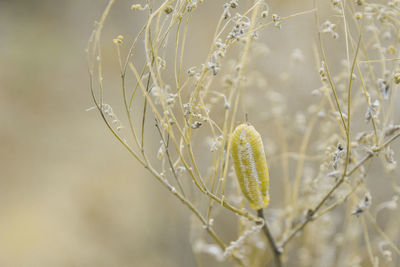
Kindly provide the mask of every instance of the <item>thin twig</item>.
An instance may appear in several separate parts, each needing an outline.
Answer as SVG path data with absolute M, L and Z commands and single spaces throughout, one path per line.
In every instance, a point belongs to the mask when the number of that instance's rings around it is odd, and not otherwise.
M 161 130 L 157 119 L 155 119 L 156 123 L 155 124 L 156 129 L 157 129 L 164 146 L 166 155 L 172 172 L 175 179 L 178 185 L 180 191 L 184 197 L 186 197 L 184 191 L 183 186 L 179 178 L 178 177 L 176 170 L 173 165 L 169 151 L 168 143 L 165 140 Z
M 265 234 L 272 249 L 275 261 L 276 267 L 281 267 L 282 265 L 281 259 L 280 257 L 282 253 L 282 249 L 281 248 L 277 246 L 276 242 L 269 229 L 269 227 L 267 221 L 264 216 L 263 209 L 259 209 L 258 211 L 257 209 L 257 215 L 264 220 L 263 230 Z

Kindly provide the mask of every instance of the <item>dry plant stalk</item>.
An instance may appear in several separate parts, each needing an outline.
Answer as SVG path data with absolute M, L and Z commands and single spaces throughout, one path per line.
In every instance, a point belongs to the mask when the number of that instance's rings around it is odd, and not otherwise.
M 398 266 L 400 262 L 400 237 L 397 201 L 400 195 L 399 178 L 393 144 L 400 135 L 397 92 L 400 81 L 399 51 L 400 1 L 346 1 L 342 0 L 312 1 L 307 9 L 285 16 L 271 13 L 267 0 L 244 1 L 232 0 L 221 4 L 208 51 L 200 64 L 193 63 L 188 55 L 197 50 L 187 45 L 196 13 L 216 5 L 214 1 L 182 0 L 148 1 L 130 6 L 133 14 L 146 14 L 146 19 L 136 36 L 125 37 L 116 32 L 114 42 L 118 62 L 124 114 L 116 115 L 105 97 L 104 71 L 102 40 L 103 29 L 115 3 L 110 0 L 100 20 L 96 23 L 87 48 L 91 92 L 94 103 L 104 122 L 113 135 L 146 170 L 188 208 L 197 220 L 192 223 L 194 254 L 213 254 L 217 261 L 232 260 L 242 266 L 288 265 L 295 266 Z M 313 70 L 317 78 L 311 88 L 305 88 L 313 102 L 306 111 L 296 111 L 294 116 L 287 108 L 292 96 L 284 91 L 295 90 L 283 82 L 275 91 L 260 78 L 274 76 L 257 68 L 257 57 L 262 57 L 269 47 L 258 39 L 270 28 L 284 32 L 286 24 L 294 23 L 303 16 L 314 20 L 312 43 L 318 68 L 309 62 L 303 67 Z M 253 163 L 259 173 L 246 172 L 242 178 L 240 168 L 235 169 L 240 183 L 233 179 L 233 166 L 239 153 L 234 129 L 245 120 L 246 113 L 267 142 L 266 147 L 271 174 L 271 193 L 278 192 L 268 199 L 268 171 L 262 156 Z M 366 183 L 380 178 L 385 185 L 386 200 L 374 203 L 376 192 Z M 231 240 L 223 240 L 213 226 L 226 224 L 239 225 Z M 306 60 L 301 49 L 296 49 L 290 56 L 294 63 Z M 158 134 L 159 149 L 153 150 L 149 127 Z M 248 190 L 243 179 L 252 179 L 263 178 Z M 385 208 L 389 212 L 384 223 L 377 219 Z M 206 138 L 210 141 L 208 150 L 200 145 Z M 294 73 L 284 73 L 282 80 L 290 80 Z M 268 207 L 264 220 L 263 208 L 270 202 L 274 208 Z M 230 215 L 214 217 L 223 210 L 228 211 Z M 262 103 L 253 94 L 263 92 Z M 206 231 L 214 242 L 207 241 Z M 261 237 L 262 228 L 267 238 Z M 259 105 L 247 104 L 250 100 Z M 256 214 L 247 207 L 258 210 Z

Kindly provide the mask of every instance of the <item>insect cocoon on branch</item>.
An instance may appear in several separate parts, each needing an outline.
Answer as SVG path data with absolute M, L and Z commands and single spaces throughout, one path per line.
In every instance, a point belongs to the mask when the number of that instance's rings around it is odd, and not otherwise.
M 231 140 L 231 151 L 234 167 L 242 192 L 248 200 L 251 208 L 258 210 L 267 206 L 269 202 L 269 175 L 266 158 L 262 141 L 260 134 L 255 129 L 252 125 L 242 124 L 237 126 L 233 133 Z

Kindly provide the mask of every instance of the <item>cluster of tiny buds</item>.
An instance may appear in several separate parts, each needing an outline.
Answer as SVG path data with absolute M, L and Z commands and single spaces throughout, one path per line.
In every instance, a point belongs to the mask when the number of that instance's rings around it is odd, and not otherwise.
M 165 59 L 161 58 L 162 57 L 157 57 L 156 60 L 158 64 L 157 65 L 158 67 L 164 70 L 166 69 L 166 63 Z
M 396 47 L 393 45 L 389 45 L 385 50 L 386 53 L 390 55 L 395 55 L 396 53 Z
M 187 72 L 189 76 L 190 77 L 194 76 L 196 73 L 196 67 L 192 67 L 188 69 Z
M 327 81 L 328 80 L 326 71 L 325 70 L 325 62 L 323 61 L 321 61 L 321 66 L 319 70 L 319 72 L 320 78 L 323 83 Z
M 263 18 L 267 18 L 268 16 L 268 10 L 264 10 L 263 12 L 262 10 L 261 17 Z
M 176 99 L 178 95 L 177 94 L 169 93 L 167 97 L 166 102 L 167 105 L 172 106 L 175 102 Z
M 243 16 L 238 13 L 234 16 L 233 20 L 235 21 L 235 24 L 233 28 L 230 33 L 228 33 L 227 39 L 230 40 L 240 40 L 242 36 L 250 26 L 250 20 L 247 16 Z
M 216 138 L 211 140 L 210 149 L 211 152 L 213 152 L 217 151 L 221 148 L 223 144 L 223 140 L 224 140 L 222 135 L 221 135 L 217 137 Z
M 397 165 L 397 163 L 394 156 L 394 152 L 389 145 L 385 150 L 384 157 L 385 161 L 384 162 L 385 164 L 385 168 L 390 172 L 394 171 L 396 169 Z
M 330 33 L 333 38 L 336 39 L 340 36 L 339 35 L 336 31 L 337 25 L 333 23 L 328 20 L 323 23 L 321 31 L 323 32 L 321 33 Z
M 208 118 L 209 109 L 201 105 L 197 105 L 194 109 L 190 103 L 185 103 L 184 105 L 183 103 L 184 112 L 184 116 L 187 117 L 190 115 L 191 115 L 195 122 L 188 124 L 192 129 L 196 129 L 200 128 L 201 125 L 202 127 L 203 122 L 208 122 L 209 119 Z M 201 114 L 202 110 L 206 115 Z
M 274 23 L 274 26 L 280 29 L 281 27 L 281 20 L 279 15 L 277 14 L 272 14 L 272 19 Z
M 218 58 L 216 54 L 214 53 L 211 57 L 211 59 L 207 64 L 208 69 L 211 69 L 214 76 L 216 76 L 218 73 L 220 69 L 220 64 L 217 59 Z
M 363 13 L 361 12 L 356 12 L 354 15 L 354 16 L 357 20 L 361 20 L 363 17 Z
M 198 2 L 201 3 L 204 1 L 202 0 L 191 0 L 189 4 L 187 6 L 187 11 L 190 12 L 194 10 L 194 9 L 198 7 Z
M 389 97 L 389 89 L 390 89 L 389 85 L 385 79 L 378 79 L 377 82 L 378 86 L 381 91 L 384 98 L 386 101 Z
M 231 8 L 236 8 L 240 5 L 238 5 L 238 0 L 231 0 L 230 3 L 229 2 Z
M 337 8 L 339 8 L 341 3 L 341 0 L 331 0 L 332 5 Z
M 215 45 L 217 49 L 213 53 L 210 60 L 207 64 L 207 68 L 211 70 L 212 70 L 213 75 L 216 76 L 220 70 L 220 62 L 219 62 L 224 56 L 225 58 L 226 50 L 226 44 L 221 41 L 223 40 L 218 39 L 215 44 Z M 194 68 L 195 67 L 193 67 L 188 70 L 189 77 L 195 75 Z
M 369 104 L 367 111 L 365 115 L 366 122 L 368 122 L 373 118 L 377 118 L 378 114 L 378 109 L 380 105 L 380 103 L 378 99 L 376 99 L 370 106 Z
M 236 250 L 241 247 L 247 238 L 254 233 L 256 233 L 260 231 L 264 225 L 264 221 L 260 222 L 262 223 L 256 224 L 249 229 L 245 230 L 241 236 L 236 240 L 231 242 L 229 246 L 225 248 L 224 255 L 226 257 L 230 255 Z
M 232 0 L 229 2 L 224 4 L 224 14 L 223 12 L 224 19 L 227 19 L 231 17 L 230 8 L 237 8 L 239 6 L 238 1 L 239 0 Z
M 337 146 L 337 150 L 336 150 L 332 159 L 333 163 L 333 167 L 335 170 L 339 167 L 338 166 L 340 160 L 343 156 L 345 152 L 343 145 L 340 142 Z
M 354 215 L 358 216 L 368 209 L 371 205 L 372 198 L 369 192 L 366 192 L 364 196 L 360 203 L 359 203 L 355 209 L 352 213 L 352 215 Z
M 356 141 L 359 143 L 367 144 L 372 142 L 373 133 L 369 133 L 364 131 L 360 132 L 359 132 L 356 137 Z
M 223 40 L 219 39 L 218 39 L 215 44 L 216 48 L 218 49 L 216 54 L 221 57 L 225 56 L 226 50 L 226 44 L 221 41 Z
M 157 153 L 157 158 L 160 159 L 163 157 L 166 150 L 164 143 L 161 139 L 160 142 L 160 147 Z
M 124 37 L 122 35 L 118 35 L 117 38 L 113 39 L 113 43 L 116 44 L 122 44 Z
M 187 116 L 191 114 L 192 112 L 192 107 L 191 103 L 185 103 L 184 105 L 183 103 L 184 112 L 184 116 Z
M 170 5 L 169 5 L 165 7 L 164 10 L 164 11 L 167 15 L 173 12 L 174 10 L 174 8 Z
M 211 227 L 212 227 L 214 223 L 214 219 L 212 218 L 210 218 L 207 224 L 203 225 L 203 228 L 207 230 L 211 229 Z
M 147 9 L 148 9 L 149 5 L 148 7 L 148 4 L 147 4 L 143 6 L 140 4 L 133 4 L 130 8 L 131 10 L 136 11 L 143 11 Z
M 111 124 L 115 126 L 115 128 L 117 131 L 121 131 L 123 127 L 120 122 L 119 120 L 113 111 L 112 107 L 108 104 L 103 104 L 101 108 L 101 110 L 110 120 Z M 90 108 L 89 108 L 85 111 L 89 111 L 94 109 L 97 107 L 92 107 Z M 124 137 L 123 140 L 125 141 Z
M 193 129 L 198 129 L 202 124 L 202 122 L 198 121 L 196 121 L 189 126 Z

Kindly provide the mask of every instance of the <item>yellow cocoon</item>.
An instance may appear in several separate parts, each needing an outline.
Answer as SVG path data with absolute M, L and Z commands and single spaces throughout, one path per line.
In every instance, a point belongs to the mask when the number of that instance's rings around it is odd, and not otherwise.
M 262 141 L 260 134 L 256 131 L 254 127 L 246 124 L 242 124 L 237 126 L 233 133 L 231 140 L 231 151 L 234 167 L 242 192 L 248 200 L 251 208 L 258 210 L 267 206 L 269 202 L 269 175 L 266 158 Z

